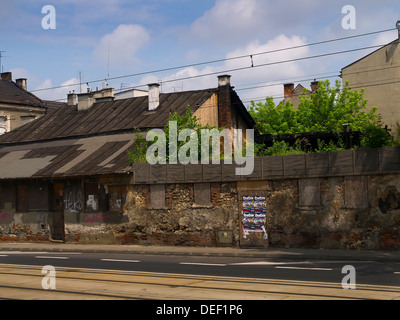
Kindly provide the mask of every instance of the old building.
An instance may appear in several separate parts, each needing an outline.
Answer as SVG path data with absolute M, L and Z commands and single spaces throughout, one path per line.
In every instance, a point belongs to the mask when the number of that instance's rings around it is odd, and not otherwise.
M 382 116 L 384 124 L 392 127 L 398 122 L 400 122 L 400 111 L 399 107 L 400 93 L 400 88 L 399 84 L 400 78 L 400 49 L 399 45 L 400 31 L 399 32 L 399 38 L 347 66 L 342 69 L 342 75 L 343 83 L 349 82 L 351 87 L 358 90 L 365 89 L 364 97 L 368 100 L 367 106 L 369 109 L 374 106 L 378 107 L 378 111 Z
M 254 127 L 254 122 L 230 84 L 230 76 L 220 76 L 217 88 L 193 91 L 160 94 L 158 84 L 149 85 L 149 95 L 145 96 L 119 100 L 115 100 L 113 88 L 79 94 L 68 94 L 68 104 L 0 137 L 0 233 L 3 240 L 52 240 L 79 239 L 82 233 L 96 237 L 96 227 L 99 223 L 118 224 L 128 223 L 131 218 L 127 215 L 126 198 L 132 182 L 132 169 L 128 159 L 127 150 L 132 147 L 135 139 L 134 128 L 146 129 L 163 128 L 168 122 L 170 113 L 175 111 L 181 115 L 185 114 L 187 106 L 191 107 L 195 115 L 205 124 L 232 129 L 239 128 L 245 129 Z
M 310 90 L 304 87 L 303 85 L 299 84 L 295 87 L 295 83 L 290 83 L 284 84 L 284 98 L 283 103 L 289 102 L 293 103 L 294 108 L 297 110 L 300 102 L 300 96 L 305 95 L 309 96 L 318 89 L 318 81 L 313 81 L 312 83 L 311 81 L 311 86 Z
M 17 79 L 15 83 L 12 80 L 12 72 L 1 73 L 0 86 L 0 134 L 6 133 L 35 119 L 45 115 L 47 109 L 46 107 L 46 103 L 34 95 L 27 91 L 27 79 Z

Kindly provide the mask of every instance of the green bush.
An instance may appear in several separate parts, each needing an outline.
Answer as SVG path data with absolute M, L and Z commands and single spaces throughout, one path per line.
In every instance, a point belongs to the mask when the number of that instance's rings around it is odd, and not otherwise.
M 388 146 L 393 144 L 393 141 L 384 129 L 382 124 L 381 115 L 377 113 L 377 108 L 373 107 L 370 111 L 366 111 L 367 100 L 364 99 L 364 91 L 352 90 L 347 82 L 341 89 L 341 83 L 336 81 L 335 87 L 331 88 L 329 80 L 319 82 L 319 88 L 311 95 L 305 90 L 301 96 L 299 105 L 296 111 L 291 102 L 281 102 L 276 106 L 272 98 L 267 98 L 265 103 L 260 102 L 256 105 L 253 101 L 249 111 L 256 123 L 256 127 L 261 134 L 270 134 L 274 135 L 313 132 L 334 132 L 338 133 L 342 131 L 344 125 L 348 126 L 352 131 L 359 131 L 362 135 L 361 148 L 372 148 Z M 321 150 L 339 150 L 343 149 L 343 145 L 336 145 L 332 142 L 327 145 L 320 145 L 317 151 L 322 152 Z M 400 145 L 400 137 L 398 141 Z

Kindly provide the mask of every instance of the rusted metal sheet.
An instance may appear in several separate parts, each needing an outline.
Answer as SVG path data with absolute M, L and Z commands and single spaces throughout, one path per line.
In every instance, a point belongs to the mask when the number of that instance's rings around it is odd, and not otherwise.
M 0 179 L 27 178 L 45 178 L 68 177 L 88 175 L 122 174 L 130 169 L 129 158 L 126 150 L 132 147 L 135 138 L 135 134 L 121 134 L 67 140 L 27 144 L 16 146 L 11 146 L 0 148 Z

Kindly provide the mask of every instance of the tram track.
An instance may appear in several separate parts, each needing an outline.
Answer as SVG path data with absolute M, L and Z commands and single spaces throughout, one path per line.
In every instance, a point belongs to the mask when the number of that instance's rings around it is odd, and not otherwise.
M 41 272 L 41 266 L 6 265 L 0 264 L 0 299 L 52 299 L 90 300 L 101 299 L 109 300 L 114 299 L 167 300 L 212 300 L 216 299 L 233 300 L 253 300 L 310 299 L 322 299 L 326 300 L 347 299 L 400 299 L 400 287 L 389 286 L 361 285 L 355 290 L 343 290 L 340 285 L 335 283 L 264 279 L 170 274 L 143 272 L 57 267 L 56 281 L 57 285 L 56 290 L 44 290 L 41 286 L 41 282 L 44 276 Z

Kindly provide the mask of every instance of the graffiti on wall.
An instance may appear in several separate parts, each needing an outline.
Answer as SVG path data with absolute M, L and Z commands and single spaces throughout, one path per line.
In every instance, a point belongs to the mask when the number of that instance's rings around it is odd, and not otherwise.
M 81 191 L 72 190 L 67 193 L 65 198 L 64 201 L 65 206 L 64 209 L 73 213 L 77 213 L 82 212 L 83 208 L 83 196 Z
M 250 196 L 243 196 L 243 215 L 242 224 L 243 236 L 246 240 L 250 233 L 263 233 L 263 238 L 267 240 L 268 236 L 265 227 L 267 214 L 266 209 L 266 197 Z
M 93 224 L 97 222 L 103 222 L 107 219 L 111 217 L 101 214 L 86 214 L 84 217 L 84 223 Z
M 87 208 L 94 211 L 97 211 L 97 206 L 98 208 L 97 202 L 95 198 L 95 195 L 88 195 L 88 198 L 86 204 Z

